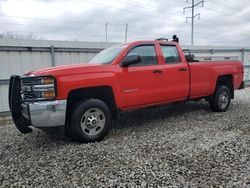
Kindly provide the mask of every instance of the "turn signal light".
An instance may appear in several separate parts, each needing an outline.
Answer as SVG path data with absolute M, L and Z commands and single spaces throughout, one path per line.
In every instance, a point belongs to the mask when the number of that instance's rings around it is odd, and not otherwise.
M 45 91 L 42 93 L 42 97 L 47 99 L 51 99 L 55 97 L 55 92 L 51 90 L 47 91 Z

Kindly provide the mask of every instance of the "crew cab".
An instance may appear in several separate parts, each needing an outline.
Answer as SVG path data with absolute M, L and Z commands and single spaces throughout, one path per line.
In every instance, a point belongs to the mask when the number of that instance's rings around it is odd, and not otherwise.
M 13 119 L 16 126 L 21 133 L 28 133 L 32 132 L 32 127 L 43 129 L 58 127 L 63 127 L 66 135 L 77 141 L 84 142 L 93 142 L 102 140 L 108 132 L 111 126 L 111 122 L 119 117 L 120 113 L 128 110 L 142 108 L 149 106 L 183 101 L 205 99 L 209 102 L 212 111 L 219 112 L 225 112 L 228 108 L 230 104 L 230 100 L 234 98 L 234 92 L 235 90 L 244 88 L 243 75 L 243 66 L 240 61 L 206 62 L 195 61 L 191 54 L 184 54 L 175 37 L 172 41 L 167 41 L 162 39 L 150 41 L 138 41 L 124 44 L 120 44 L 104 50 L 97 55 L 89 63 L 54 67 L 30 72 L 22 76 L 15 75 L 11 76 L 9 88 L 9 104 Z

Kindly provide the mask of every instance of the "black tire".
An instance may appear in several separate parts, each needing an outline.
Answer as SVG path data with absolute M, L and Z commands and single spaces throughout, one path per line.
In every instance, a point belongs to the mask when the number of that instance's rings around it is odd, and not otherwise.
M 209 101 L 210 107 L 212 111 L 217 112 L 223 112 L 227 111 L 228 107 L 229 107 L 231 98 L 231 93 L 229 87 L 225 85 L 218 85 L 214 94 Z
M 108 107 L 103 101 L 96 99 L 91 99 L 84 101 L 80 102 L 73 107 L 73 112 L 71 117 L 70 126 L 70 137 L 74 140 L 81 142 L 92 142 L 101 141 L 107 134 L 111 126 L 111 116 L 110 111 Z

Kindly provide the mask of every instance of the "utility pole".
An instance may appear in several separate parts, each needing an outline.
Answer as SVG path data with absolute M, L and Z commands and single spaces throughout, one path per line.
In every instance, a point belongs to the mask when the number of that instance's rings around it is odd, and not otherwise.
M 125 44 L 127 42 L 128 30 L 128 23 L 126 24 L 125 33 Z
M 108 23 L 105 23 L 105 32 L 106 44 L 108 41 Z
M 192 16 L 190 17 L 186 17 L 186 24 L 188 21 L 188 19 L 191 19 L 191 44 L 193 47 L 194 35 L 194 18 L 197 17 L 198 17 L 199 20 L 200 18 L 200 13 L 194 14 L 195 7 L 199 5 L 200 4 L 201 4 L 203 8 L 204 4 L 204 0 L 201 1 L 195 4 L 194 0 L 192 0 L 192 4 L 193 5 L 189 6 L 183 8 L 183 13 L 185 13 L 185 10 L 188 9 L 192 9 Z M 187 1 L 188 3 L 188 0 Z

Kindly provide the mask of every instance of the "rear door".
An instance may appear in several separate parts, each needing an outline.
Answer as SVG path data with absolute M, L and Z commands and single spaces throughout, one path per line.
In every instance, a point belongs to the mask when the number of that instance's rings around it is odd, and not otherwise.
M 189 69 L 188 65 L 185 60 L 184 57 L 179 54 L 178 48 L 174 45 L 159 44 L 161 49 L 163 58 L 162 57 L 163 65 L 163 79 L 165 91 L 165 100 L 168 101 L 173 101 L 184 100 L 188 97 L 189 93 L 190 84 L 189 77 Z
M 141 45 L 135 46 L 131 49 L 129 51 L 125 56 L 138 55 L 142 58 L 142 62 L 128 67 L 121 67 L 122 70 L 120 74 L 118 74 L 121 88 L 122 102 L 122 108 L 128 108 L 138 106 L 143 106 L 159 102 L 163 100 L 165 96 L 164 91 L 164 84 L 161 79 L 163 79 L 161 70 L 159 70 L 158 59 L 154 43 Z

